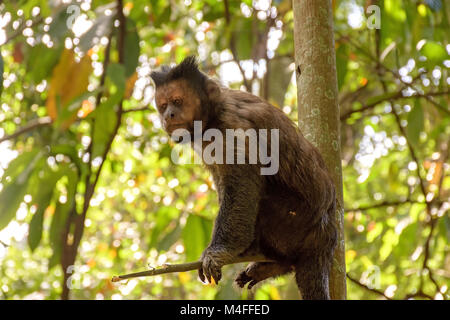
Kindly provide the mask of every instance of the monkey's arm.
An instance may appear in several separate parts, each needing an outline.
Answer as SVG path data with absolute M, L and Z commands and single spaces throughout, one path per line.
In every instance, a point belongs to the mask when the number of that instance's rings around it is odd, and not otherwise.
M 249 247 L 255 238 L 255 227 L 259 204 L 263 190 L 264 180 L 256 166 L 248 165 L 228 165 L 227 172 L 217 189 L 220 194 L 220 208 L 218 216 L 216 219 L 211 243 L 203 253 L 202 258 L 202 268 L 199 269 L 199 276 L 202 281 L 206 278 L 209 282 L 212 275 L 216 283 L 220 280 L 221 276 L 220 268 L 224 265 L 243 252 Z

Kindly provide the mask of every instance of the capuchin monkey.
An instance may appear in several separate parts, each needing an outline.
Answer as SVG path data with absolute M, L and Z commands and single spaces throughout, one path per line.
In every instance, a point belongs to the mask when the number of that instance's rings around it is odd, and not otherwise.
M 266 137 L 266 144 L 278 143 L 278 161 L 277 172 L 270 174 L 262 174 L 263 164 L 259 161 L 248 161 L 244 163 L 205 163 L 213 178 L 218 194 L 220 209 L 214 225 L 212 240 L 201 256 L 202 265 L 198 273 L 202 281 L 214 279 L 217 284 L 220 280 L 222 266 L 244 256 L 264 255 L 269 262 L 253 262 L 239 274 L 235 281 L 241 287 L 251 288 L 262 280 L 295 271 L 296 281 L 303 299 L 329 299 L 329 276 L 337 240 L 337 229 L 335 220 L 336 200 L 333 181 L 318 150 L 304 138 L 297 126 L 279 109 L 253 94 L 226 88 L 199 70 L 195 57 L 189 57 L 173 68 L 165 66 L 150 75 L 156 86 L 155 101 L 165 130 L 170 135 L 179 128 L 194 136 L 194 121 L 201 121 L 203 133 L 209 129 L 215 129 L 226 135 L 227 129 L 242 130 L 278 130 L 278 136 Z M 227 139 L 222 145 L 224 153 L 234 152 L 231 156 L 243 151 L 233 147 L 227 149 Z M 245 159 L 249 160 L 250 142 L 246 141 Z M 202 141 L 200 148 L 204 150 L 208 145 L 208 141 Z

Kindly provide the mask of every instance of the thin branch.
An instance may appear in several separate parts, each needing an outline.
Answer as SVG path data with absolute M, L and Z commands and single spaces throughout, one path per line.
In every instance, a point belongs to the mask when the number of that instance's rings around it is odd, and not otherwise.
M 404 300 L 406 300 L 417 297 L 426 298 L 430 300 L 434 300 L 435 299 L 431 296 L 427 294 L 422 291 L 419 291 L 419 292 L 411 294 L 407 294 L 404 298 Z
M 164 265 L 160 268 L 158 268 L 146 271 L 128 274 L 118 276 L 114 276 L 111 280 L 112 282 L 116 282 L 127 279 L 139 277 L 153 276 L 158 275 L 179 272 L 183 272 L 197 270 L 201 267 L 202 263 L 201 261 L 194 261 L 196 262 L 183 263 L 185 264 Z M 271 261 L 263 256 L 246 256 L 244 257 L 238 257 L 231 261 L 225 265 L 247 262 Z
M 346 212 L 364 211 L 367 210 L 379 208 L 383 207 L 396 206 L 407 204 L 419 203 L 420 204 L 425 204 L 427 203 L 418 201 L 414 200 L 411 200 L 407 199 L 407 200 L 400 201 L 402 200 L 396 201 L 384 201 L 380 203 L 372 205 L 368 205 L 355 208 L 345 209 Z
M 4 142 L 5 141 L 13 139 L 22 134 L 33 130 L 37 128 L 38 128 L 50 125 L 52 121 L 50 117 L 42 117 L 40 118 L 34 119 L 29 122 L 23 127 L 17 130 L 17 131 L 10 135 L 0 138 L 0 143 Z
M 229 25 L 230 23 L 230 16 L 229 5 L 228 0 L 224 0 L 224 4 L 225 18 L 226 24 Z
M 124 114 L 128 113 L 144 111 L 144 112 L 149 111 L 150 111 L 152 110 L 148 107 L 150 106 L 142 106 L 140 107 L 132 108 L 124 110 L 123 111 Z
M 243 78 L 243 82 L 247 90 L 247 91 L 251 92 L 251 87 L 247 80 L 245 76 L 245 72 L 243 68 L 240 64 L 240 62 L 237 56 L 236 42 L 236 38 L 234 33 L 232 29 L 231 31 L 230 44 L 230 49 L 232 53 L 233 57 L 233 61 L 235 61 L 240 71 Z M 231 17 L 230 16 L 228 0 L 224 0 L 225 18 L 225 23 L 227 28 L 230 28 Z
M 400 91 L 396 93 L 392 93 L 392 95 L 388 95 L 388 97 L 384 99 L 379 100 L 369 104 L 367 104 L 358 109 L 352 110 L 350 110 L 344 113 L 340 116 L 340 120 L 342 121 L 347 119 L 348 118 L 353 114 L 358 112 L 362 112 L 373 108 L 383 102 L 396 100 L 400 99 L 419 98 L 424 98 L 434 96 L 449 95 L 450 91 L 444 91 L 424 93 L 422 94 L 417 92 L 409 96 L 404 96 L 401 89 L 401 91 Z
M 0 45 L 5 45 L 12 40 L 21 35 L 22 35 L 23 30 L 24 30 L 29 27 L 34 27 L 44 21 L 44 18 L 41 16 L 39 16 L 33 20 L 31 26 L 27 26 L 25 22 L 21 24 L 21 26 L 10 35 L 7 38 L 3 43 L 0 43 Z M 1 4 L 1 0 L 0 2 Z
M 347 277 L 350 281 L 367 290 L 371 292 L 382 296 L 388 300 L 393 300 L 393 299 L 389 297 L 383 292 L 374 288 L 370 288 L 370 287 L 362 283 L 356 279 L 352 277 L 347 273 Z

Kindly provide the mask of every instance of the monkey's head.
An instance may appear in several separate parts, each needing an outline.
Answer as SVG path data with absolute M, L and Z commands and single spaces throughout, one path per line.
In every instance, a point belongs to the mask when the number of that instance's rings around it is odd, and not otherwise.
M 155 99 L 157 108 L 165 131 L 170 135 L 177 129 L 186 129 L 193 135 L 194 121 L 203 121 L 202 125 L 204 129 L 208 122 L 214 116 L 216 104 L 220 101 L 220 88 L 218 84 L 199 70 L 195 56 L 190 56 L 182 61 L 180 64 L 172 68 L 167 66 L 163 66 L 160 71 L 151 72 L 151 77 L 155 83 L 156 89 Z

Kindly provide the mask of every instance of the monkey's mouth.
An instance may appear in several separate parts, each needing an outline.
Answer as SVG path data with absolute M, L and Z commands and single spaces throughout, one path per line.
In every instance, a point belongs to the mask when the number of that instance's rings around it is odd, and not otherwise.
M 166 131 L 170 134 L 177 129 L 186 129 L 186 127 L 187 127 L 185 123 L 172 123 L 167 125 L 166 126 Z

